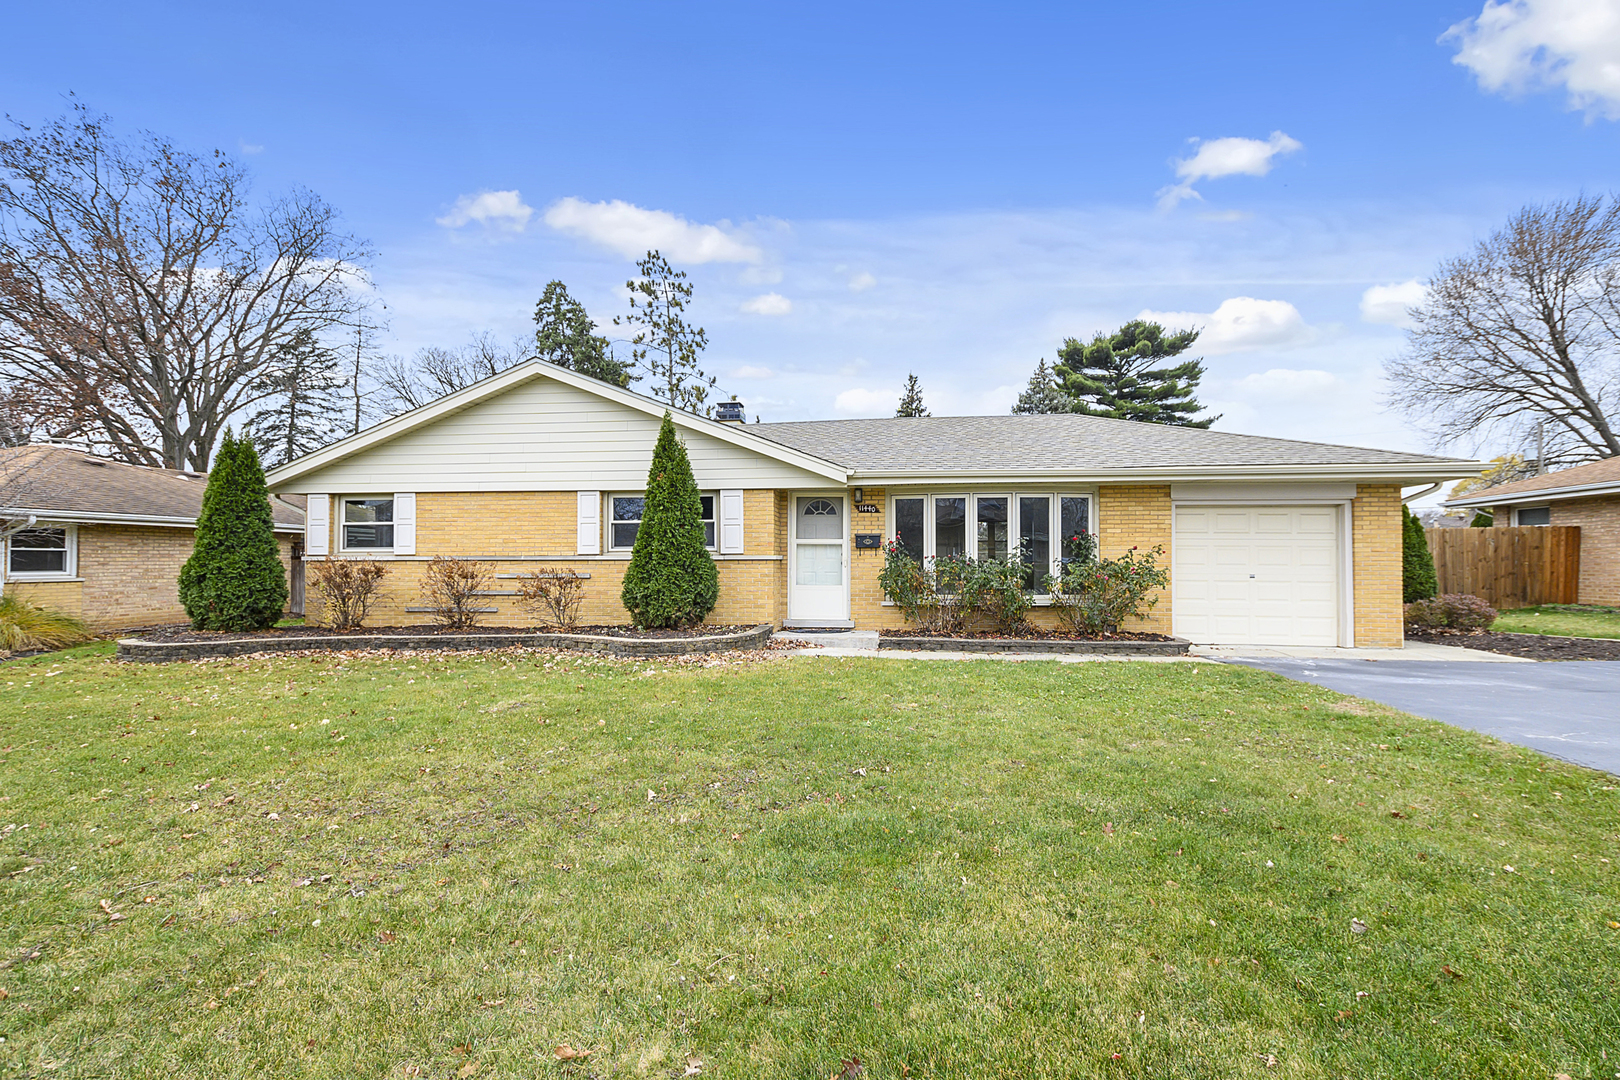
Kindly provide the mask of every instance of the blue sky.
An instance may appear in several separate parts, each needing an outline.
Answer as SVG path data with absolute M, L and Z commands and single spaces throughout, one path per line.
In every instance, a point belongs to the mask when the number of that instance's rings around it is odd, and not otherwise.
M 603 324 L 621 311 L 635 252 L 659 245 L 698 287 L 694 315 L 710 332 L 706 367 L 766 420 L 889 414 L 906 373 L 916 371 L 935 414 L 1004 412 L 1040 356 L 1147 311 L 1206 326 L 1204 396 L 1228 430 L 1421 450 L 1424 438 L 1380 405 L 1379 362 L 1401 348 L 1400 309 L 1442 258 L 1462 250 L 1525 202 L 1611 188 L 1619 158 L 1620 0 L 1407 1 L 1316 4 L 810 5 L 279 4 L 10 5 L 0 106 L 24 123 L 63 113 L 69 90 L 126 129 L 151 128 L 197 150 L 221 147 L 250 163 L 260 196 L 302 184 L 325 196 L 378 251 L 372 277 L 389 310 L 391 351 L 461 342 L 477 330 L 522 334 L 545 281 L 561 277 Z

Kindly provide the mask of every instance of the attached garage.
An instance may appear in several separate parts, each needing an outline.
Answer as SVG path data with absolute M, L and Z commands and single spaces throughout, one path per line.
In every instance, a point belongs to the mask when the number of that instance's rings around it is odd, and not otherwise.
M 1174 633 L 1200 643 L 1334 646 L 1351 643 L 1344 560 L 1344 534 L 1349 505 L 1237 505 L 1178 503 L 1172 507 L 1172 604 Z

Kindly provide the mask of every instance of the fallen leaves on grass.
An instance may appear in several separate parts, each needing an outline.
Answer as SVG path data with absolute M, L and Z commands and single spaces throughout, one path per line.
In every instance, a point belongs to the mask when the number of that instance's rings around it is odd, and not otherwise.
M 1350 924 L 1350 928 L 1352 932 L 1359 935 L 1367 932 L 1368 928 L 1368 924 L 1358 918 L 1352 918 Z
M 559 1061 L 569 1061 L 582 1059 L 590 1055 L 592 1051 L 588 1049 L 577 1049 L 566 1043 L 555 1047 L 554 1054 Z
M 841 1059 L 841 1068 L 830 1075 L 829 1080 L 853 1080 L 865 1073 L 865 1069 L 857 1055 L 847 1060 Z
M 474 1075 L 478 1070 L 480 1066 L 479 1062 L 469 1061 L 461 1066 L 457 1072 L 457 1076 L 463 1079 Z
M 1466 976 L 1455 970 L 1448 964 L 1441 966 L 1441 971 L 1449 976 L 1454 980 L 1461 980 Z
M 1268 1053 L 1257 1053 L 1255 1056 L 1268 1068 L 1275 1068 L 1278 1064 L 1278 1059 L 1275 1055 Z
M 378 940 L 380 944 L 386 945 L 394 943 L 397 939 L 397 935 L 391 931 L 384 930 L 379 932 L 378 936 Z
M 694 1076 L 701 1075 L 703 1071 L 704 1065 L 703 1061 L 695 1055 L 689 1055 L 686 1060 L 686 1065 L 683 1076 Z

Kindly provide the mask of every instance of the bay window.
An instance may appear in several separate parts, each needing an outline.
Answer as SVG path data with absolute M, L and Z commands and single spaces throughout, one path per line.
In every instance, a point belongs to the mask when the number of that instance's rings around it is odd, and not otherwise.
M 1082 537 L 1094 533 L 1091 494 L 1049 492 L 996 492 L 957 494 L 901 494 L 891 498 L 891 532 L 906 553 L 921 562 L 940 557 L 965 554 L 981 560 L 1005 560 L 1015 549 L 1020 550 L 1028 567 L 1024 584 L 1039 596 L 1045 597 L 1047 576 L 1061 576 L 1064 564 L 1082 554 Z

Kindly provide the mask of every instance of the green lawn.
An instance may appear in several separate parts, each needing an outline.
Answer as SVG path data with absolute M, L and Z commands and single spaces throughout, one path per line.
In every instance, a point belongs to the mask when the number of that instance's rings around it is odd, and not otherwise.
M 1615 779 L 1264 673 L 1227 666 L 783 659 L 714 667 L 549 658 L 281 659 L 164 666 L 120 665 L 93 648 L 0 666 L 0 1075 L 72 1077 L 682 1077 L 695 1059 L 707 1077 L 824 1078 L 858 1055 L 873 1077 L 1611 1077 L 1620 1066 L 1620 796 Z M 583 1064 L 555 1060 L 562 1043 L 592 1051 Z
M 1600 638 L 1620 638 L 1620 608 L 1585 605 L 1545 605 L 1543 606 L 1503 611 L 1492 625 L 1491 630 L 1507 632 Z

